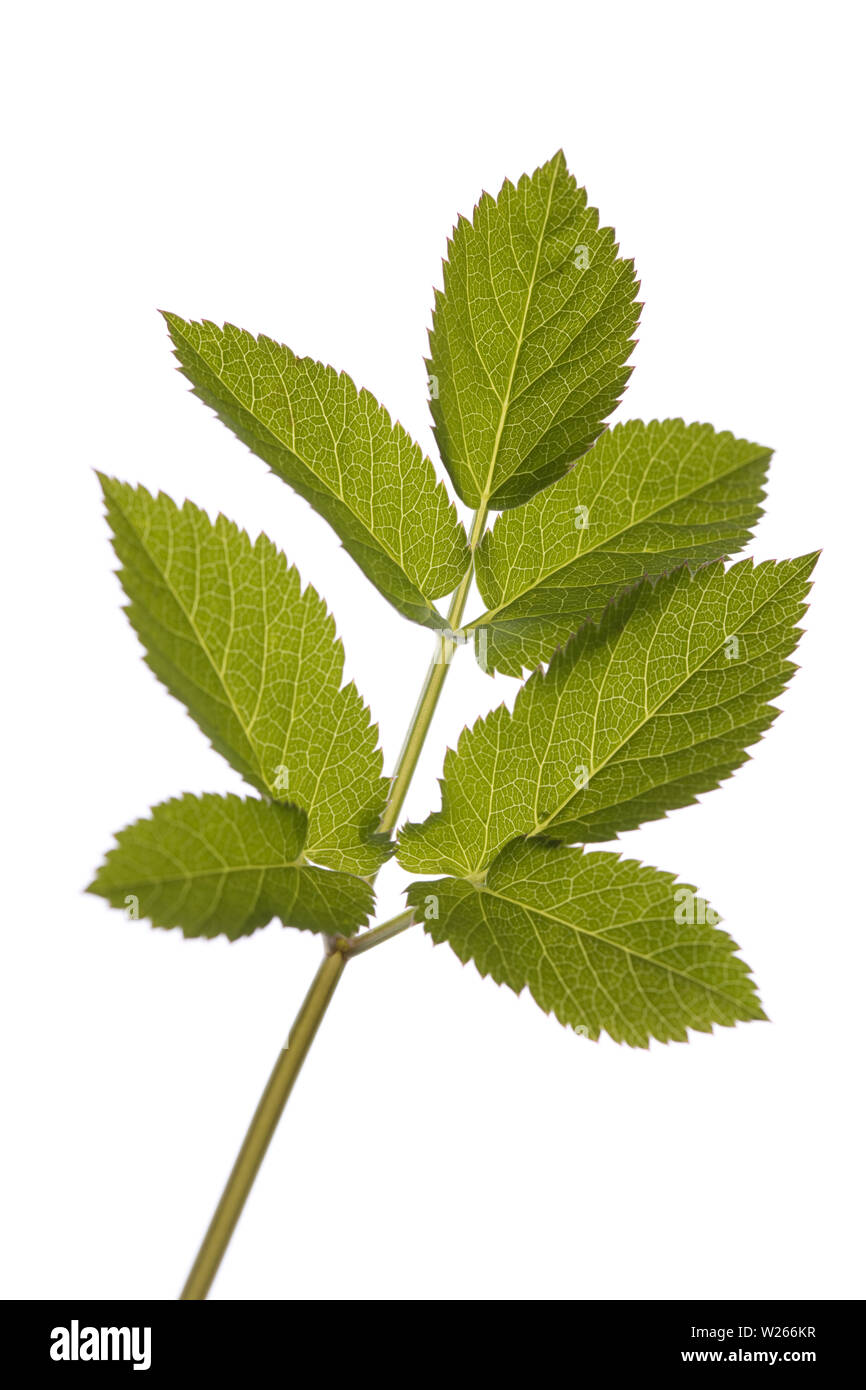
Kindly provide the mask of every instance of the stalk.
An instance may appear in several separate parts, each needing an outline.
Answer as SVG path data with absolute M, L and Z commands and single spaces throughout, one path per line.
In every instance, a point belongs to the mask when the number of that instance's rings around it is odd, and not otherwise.
M 437 644 L 397 765 L 385 809 L 379 827 L 380 833 L 390 833 L 395 827 L 443 687 L 457 643 L 453 635 L 460 627 L 473 576 L 473 564 L 471 561 L 461 583 L 455 592 L 447 614 L 447 632 L 437 634 Z M 483 532 L 488 508 L 482 505 L 475 514 L 469 540 L 472 557 Z
M 205 1300 L 293 1087 L 348 959 L 372 948 L 412 925 L 414 913 L 410 910 L 356 937 L 329 939 L 325 955 L 293 1025 L 287 1043 L 273 1069 L 195 1261 L 180 1296 L 181 1300 Z M 387 834 L 394 830 L 446 678 L 457 642 L 453 634 L 460 628 L 471 584 L 474 567 L 472 561 L 453 597 L 447 615 L 448 631 L 437 635 L 437 646 L 397 763 L 378 832 Z M 485 526 L 487 507 L 483 504 L 474 515 L 469 541 L 472 558 Z
M 181 1300 L 202 1300 L 206 1298 L 300 1069 L 345 966 L 346 959 L 341 952 L 334 952 L 323 959 L 291 1030 L 287 1044 L 277 1060 L 250 1125 L 235 1163 L 181 1295 Z

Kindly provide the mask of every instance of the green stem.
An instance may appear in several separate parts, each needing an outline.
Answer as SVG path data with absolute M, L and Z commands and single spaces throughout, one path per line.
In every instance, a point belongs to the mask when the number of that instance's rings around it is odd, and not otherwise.
M 372 948 L 412 925 L 414 913 L 410 910 L 352 939 L 329 940 L 326 953 L 266 1086 L 181 1296 L 182 1300 L 205 1300 L 304 1060 L 348 959 Z M 395 770 L 378 831 L 389 834 L 395 827 L 457 645 L 453 633 L 459 629 L 472 581 L 473 565 L 469 565 L 447 613 L 448 631 L 437 636 L 437 648 Z M 487 508 L 482 505 L 475 514 L 470 535 L 470 548 L 472 556 L 484 530 Z
M 261 1098 L 194 1264 L 181 1294 L 181 1300 L 202 1300 L 206 1297 L 301 1067 L 347 961 L 341 952 L 336 952 L 324 958 L 298 1014 L 285 1047 L 278 1058 Z
M 437 644 L 396 768 L 385 809 L 378 828 L 381 833 L 391 833 L 395 828 L 443 687 L 457 643 L 453 635 L 460 628 L 472 580 L 473 568 L 471 563 L 455 593 L 447 614 L 447 630 L 437 634 Z M 475 514 L 469 539 L 472 557 L 483 532 L 487 514 L 487 506 L 481 506 Z
M 415 913 L 414 908 L 405 911 L 386 922 L 351 938 L 338 938 L 334 947 L 347 959 L 363 953 L 400 933 L 415 923 Z

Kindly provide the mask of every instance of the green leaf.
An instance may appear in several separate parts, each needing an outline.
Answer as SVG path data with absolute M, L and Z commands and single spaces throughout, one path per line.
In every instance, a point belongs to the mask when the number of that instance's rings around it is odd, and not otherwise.
M 348 552 L 380 592 L 405 616 L 437 629 L 446 625 L 431 601 L 455 590 L 467 569 L 469 557 L 465 533 L 444 486 L 436 481 L 433 466 L 400 425 L 364 390 L 359 391 L 349 377 L 262 336 L 257 338 L 231 325 L 187 322 L 173 314 L 165 314 L 178 359 L 195 392 L 242 441 L 331 524 Z
M 473 960 L 479 971 L 519 993 L 526 986 L 540 1007 L 594 1040 L 604 1029 L 615 1041 L 646 1048 L 650 1039 L 687 1041 L 687 1028 L 710 1033 L 713 1026 L 765 1018 L 746 964 L 733 954 L 738 948 L 728 935 L 712 924 L 719 918 L 689 885 L 677 883 L 675 876 L 607 852 L 587 853 L 518 840 L 499 853 L 482 884 L 448 878 L 412 884 L 407 896 L 435 942 L 447 941 L 462 961 Z
M 514 675 L 545 660 L 589 619 L 597 618 L 610 599 L 644 576 L 657 576 L 687 560 L 698 562 L 732 554 L 745 545 L 758 518 L 771 451 L 700 424 L 685 425 L 682 419 L 650 422 L 632 421 L 609 430 L 566 476 L 521 507 L 503 514 L 482 540 L 476 556 L 476 579 L 488 611 L 468 626 L 484 636 L 474 644 L 486 667 Z
M 809 577 L 817 555 L 777 563 L 742 561 L 726 571 L 719 562 L 693 574 L 686 567 L 656 582 L 646 581 L 608 609 L 599 624 L 589 624 L 554 656 L 547 671 L 538 670 L 518 693 L 512 714 L 502 705 L 461 735 L 457 749 L 446 756 L 441 811 L 402 832 L 398 857 L 403 867 L 419 873 L 478 874 L 513 837 L 527 835 L 569 842 L 606 840 L 695 800 L 698 794 L 712 789 L 747 759 L 746 749 L 769 727 L 778 712 L 769 703 L 784 687 L 795 667 L 786 659 L 796 645 Z
M 162 493 L 155 498 L 145 489 L 101 478 L 130 619 L 143 644 L 148 666 L 182 703 L 217 749 L 248 782 L 268 797 L 300 807 L 308 817 L 307 857 L 327 867 L 364 874 L 374 871 L 390 851 L 373 839 L 387 793 L 375 726 L 354 684 L 342 686 L 344 653 L 325 605 L 312 587 L 303 589 L 297 572 L 263 534 L 254 542 L 222 515 L 214 523 L 190 501 L 179 507 Z
M 444 291 L 436 293 L 430 344 L 431 406 L 437 442 L 461 499 L 473 507 L 513 508 L 558 478 L 593 444 L 628 380 L 627 366 L 639 313 L 633 263 L 618 258 L 613 230 L 598 226 L 598 215 L 570 175 L 561 152 L 530 176 L 522 176 L 516 187 L 507 180 L 496 200 L 484 193 L 470 222 L 461 217 L 453 234 L 444 268 Z
M 373 888 L 361 878 L 309 865 L 303 856 L 307 817 L 297 807 L 269 805 L 259 800 L 209 794 L 198 797 L 188 794 L 153 807 L 150 819 L 141 819 L 121 831 L 88 890 L 105 898 L 115 907 L 126 908 L 131 917 L 147 917 L 158 927 L 181 927 L 185 936 L 227 936 L 234 941 L 277 918 L 285 925 L 318 932 L 350 934 L 367 920 L 373 907 Z

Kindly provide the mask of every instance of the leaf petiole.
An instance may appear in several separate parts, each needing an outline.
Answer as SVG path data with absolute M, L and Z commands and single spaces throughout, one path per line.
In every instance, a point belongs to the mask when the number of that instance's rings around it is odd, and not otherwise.
M 350 938 L 336 937 L 333 949 L 348 959 L 367 951 L 407 929 L 417 921 L 414 909 L 408 909 L 386 922 Z

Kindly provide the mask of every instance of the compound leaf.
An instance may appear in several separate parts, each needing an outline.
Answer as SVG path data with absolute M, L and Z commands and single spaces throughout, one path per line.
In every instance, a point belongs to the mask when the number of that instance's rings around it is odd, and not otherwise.
M 457 748 L 446 755 L 441 811 L 402 833 L 398 858 L 406 869 L 422 873 L 479 874 L 512 837 L 528 835 L 566 842 L 602 841 L 693 802 L 698 794 L 712 789 L 747 759 L 746 749 L 762 735 L 778 713 L 769 702 L 781 692 L 795 667 L 786 659 L 796 645 L 815 554 L 777 563 L 742 561 L 726 571 L 720 562 L 693 573 L 685 567 L 656 582 L 644 581 L 557 651 L 548 669 L 535 672 L 517 695 L 513 715 L 502 705 L 461 735 Z
M 373 839 L 387 793 L 375 726 L 354 684 L 342 685 L 344 653 L 325 605 L 312 586 L 303 589 L 297 572 L 263 534 L 254 542 L 222 515 L 214 522 L 188 500 L 181 508 L 161 492 L 155 499 L 146 489 L 101 478 L 123 587 L 130 601 L 126 612 L 144 647 L 147 664 L 190 713 L 219 752 L 252 785 L 269 798 L 301 807 L 308 819 L 306 856 L 329 868 L 364 874 L 373 872 L 388 854 L 387 847 Z
M 526 986 L 540 1007 L 594 1040 L 604 1029 L 615 1041 L 646 1048 L 650 1039 L 686 1041 L 688 1028 L 709 1033 L 713 1026 L 765 1018 L 746 964 L 734 954 L 737 945 L 713 924 L 719 919 L 690 886 L 676 883 L 675 876 L 604 851 L 591 853 L 517 839 L 500 852 L 481 883 L 449 878 L 412 884 L 407 895 L 435 942 L 447 941 L 462 961 L 473 960 L 479 971 L 519 993 Z
M 465 534 L 444 486 L 436 480 L 432 463 L 368 391 L 358 389 L 349 377 L 263 336 L 257 338 L 231 325 L 189 322 L 173 314 L 165 314 L 181 370 L 192 384 L 194 391 L 244 443 L 314 507 L 333 527 L 348 552 L 380 592 L 405 616 L 437 629 L 446 625 L 431 601 L 455 590 L 470 561 Z
M 442 291 L 436 293 L 430 344 L 431 408 L 437 442 L 460 497 L 470 506 L 514 507 L 559 478 L 596 439 L 629 378 L 628 359 L 639 314 L 633 263 L 618 258 L 613 230 L 599 227 L 598 215 L 570 175 L 561 152 L 530 176 L 524 175 L 515 186 L 507 180 L 496 200 L 484 193 L 470 222 L 461 217 L 449 244 Z
M 106 898 L 114 907 L 125 908 L 132 917 L 147 917 L 158 927 L 181 927 L 185 936 L 227 936 L 234 941 L 277 918 L 285 925 L 318 932 L 350 934 L 367 921 L 373 906 L 372 886 L 357 876 L 312 866 L 303 858 L 307 819 L 302 810 L 229 795 L 186 795 L 155 806 L 150 815 L 121 830 L 88 891 Z
M 608 430 L 566 476 L 522 506 L 504 513 L 482 540 L 476 555 L 476 579 L 488 611 L 468 626 L 480 633 L 474 644 L 486 667 L 514 675 L 543 661 L 622 590 L 646 575 L 657 576 L 685 561 L 700 562 L 732 554 L 745 545 L 758 518 L 771 451 L 705 425 L 671 420 L 649 422 L 631 421 Z

